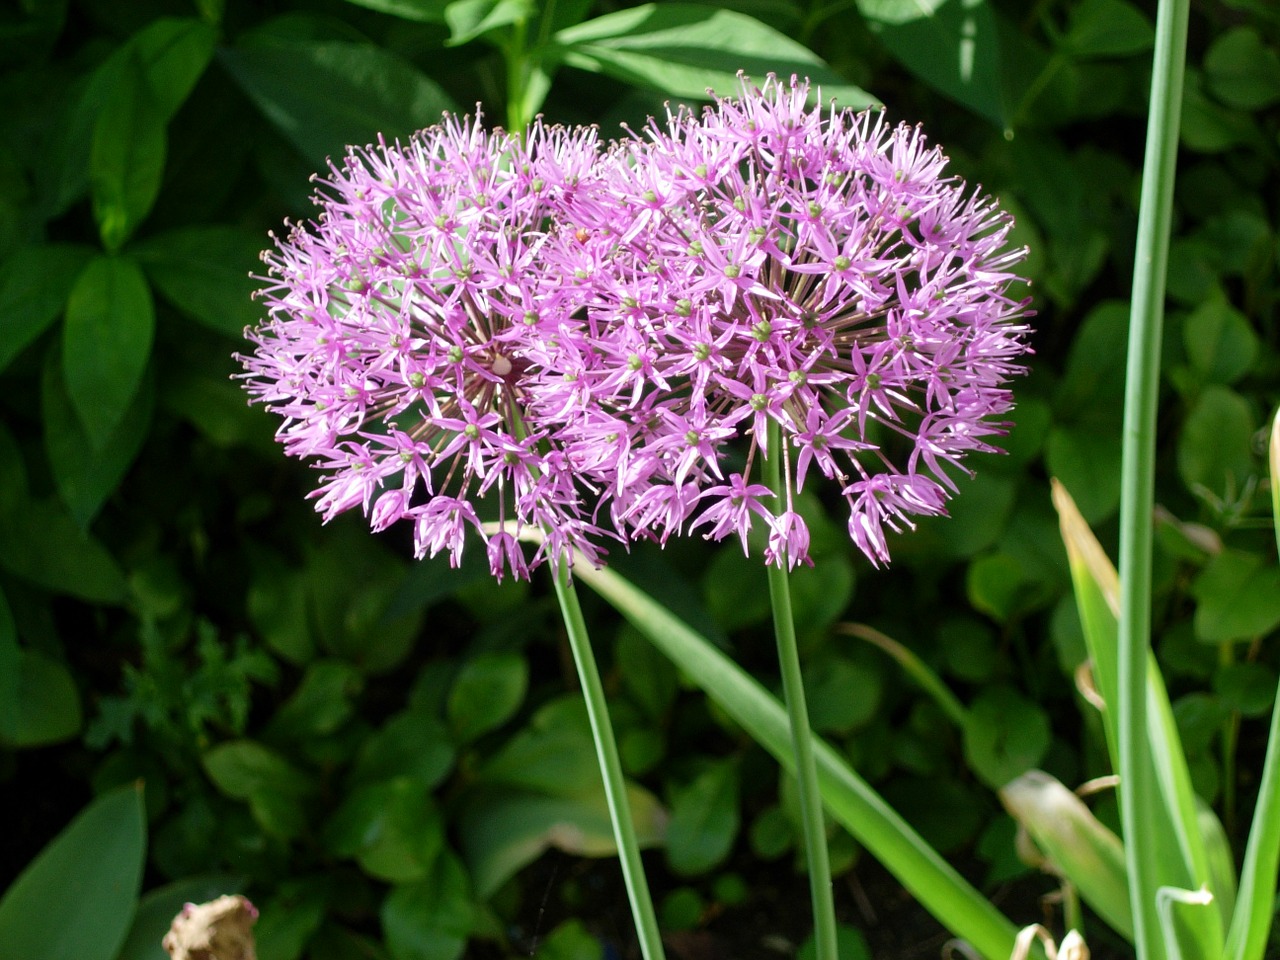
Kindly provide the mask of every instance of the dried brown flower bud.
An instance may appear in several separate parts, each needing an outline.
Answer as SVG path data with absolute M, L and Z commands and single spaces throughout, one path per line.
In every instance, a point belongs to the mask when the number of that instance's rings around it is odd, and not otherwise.
M 186 904 L 173 921 L 170 930 L 162 940 L 162 946 L 173 960 L 257 960 L 252 927 L 258 916 L 258 911 L 244 896 L 221 896 L 205 904 Z

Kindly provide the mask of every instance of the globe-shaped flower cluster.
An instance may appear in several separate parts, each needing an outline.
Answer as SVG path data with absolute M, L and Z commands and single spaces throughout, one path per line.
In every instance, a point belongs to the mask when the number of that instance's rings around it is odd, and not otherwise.
M 317 222 L 298 226 L 268 255 L 270 320 L 250 335 L 257 349 L 244 360 L 250 393 L 285 417 L 279 435 L 289 453 L 315 460 L 325 473 L 316 494 L 325 517 L 359 506 L 379 530 L 402 518 L 413 523 L 418 555 L 447 551 L 456 564 L 469 531 L 486 539 L 492 571 L 523 576 L 541 560 L 571 561 L 575 548 L 597 563 L 605 541 L 699 533 L 715 540 L 764 527 L 768 563 L 808 562 L 808 531 L 793 499 L 816 470 L 845 499 L 850 539 L 876 564 L 889 560 L 886 532 L 908 528 L 914 516 L 943 514 L 969 451 L 988 450 L 1013 402 L 1007 385 L 1026 350 L 1028 303 L 1009 294 L 1025 249 L 1007 249 L 1011 220 L 993 201 L 945 174 L 946 158 L 915 127 L 889 125 L 882 114 L 813 106 L 806 82 L 770 79 L 696 113 L 683 109 L 603 151 L 593 130 L 535 127 L 522 139 L 456 119 L 423 132 L 408 145 L 354 150 L 323 184 Z M 546 540 L 528 562 L 508 528 L 490 534 L 480 524 L 481 499 L 492 517 L 540 527 Z M 764 460 L 781 461 L 781 495 L 759 481 Z

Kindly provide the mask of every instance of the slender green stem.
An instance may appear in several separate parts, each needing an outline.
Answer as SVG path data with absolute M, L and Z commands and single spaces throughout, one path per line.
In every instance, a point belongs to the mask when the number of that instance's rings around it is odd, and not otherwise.
M 1147 748 L 1146 687 L 1150 638 L 1151 554 L 1154 493 L 1155 431 L 1164 300 L 1189 6 L 1189 0 L 1162 0 L 1159 5 L 1133 285 L 1124 421 L 1121 493 L 1119 649 L 1117 715 L 1121 815 L 1135 927 L 1137 960 L 1157 960 L 1165 955 L 1156 896 L 1161 880 L 1155 836 L 1162 828 L 1159 788 L 1143 753 Z
M 790 596 L 786 558 L 779 558 L 779 564 L 768 564 L 768 579 L 784 694 L 795 757 L 804 839 L 813 908 L 817 960 L 837 960 L 836 927 L 831 877 L 822 802 L 813 750 Z M 771 421 L 768 430 L 770 454 L 764 462 L 765 481 L 774 494 L 780 508 L 787 501 L 780 467 L 785 454 L 777 424 Z
M 526 91 L 528 68 L 526 52 L 527 20 L 522 17 L 512 25 L 509 37 L 502 49 L 505 63 L 507 87 L 507 126 L 510 133 L 521 137 L 532 118 L 525 116 Z
M 645 960 L 664 960 L 665 956 L 650 893 L 640 856 L 618 752 L 610 721 L 603 689 L 576 591 L 563 564 L 558 564 L 554 578 L 555 586 L 588 713 L 630 905 Z

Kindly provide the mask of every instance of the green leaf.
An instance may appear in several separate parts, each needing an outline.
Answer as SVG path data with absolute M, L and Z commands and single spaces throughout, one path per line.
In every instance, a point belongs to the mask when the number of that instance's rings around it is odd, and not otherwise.
M 166 155 L 165 115 L 153 100 L 143 65 L 135 55 L 126 61 L 104 101 L 93 128 L 89 173 L 94 215 L 104 247 L 110 252 L 117 251 L 145 218 L 157 199 L 164 174 Z
M 737 761 L 730 759 L 715 763 L 701 774 L 690 784 L 675 792 L 671 808 L 671 818 L 668 824 L 666 850 L 668 864 L 676 874 L 691 876 L 707 873 L 723 862 L 731 850 L 740 826 L 739 803 L 739 774 Z
M 444 846 L 444 822 L 431 799 L 429 787 L 419 781 L 399 779 L 363 786 L 348 794 L 324 827 L 323 835 L 325 847 L 336 856 L 356 859 L 366 874 L 393 883 L 405 883 L 425 878 Z
M 1213 688 L 1230 707 L 1244 716 L 1253 718 L 1266 715 L 1271 709 L 1275 700 L 1277 685 L 1277 672 L 1267 665 L 1255 662 L 1240 662 L 1224 665 L 1213 676 Z
M 1250 640 L 1266 635 L 1280 625 L 1280 568 L 1267 563 L 1261 555 L 1230 549 L 1225 549 L 1213 558 L 1192 584 L 1191 593 L 1198 600 L 1194 620 L 1196 636 L 1202 641 L 1213 643 Z
M 579 696 L 564 696 L 548 703 L 538 710 L 523 729 L 508 741 L 480 770 L 478 779 L 485 783 L 519 787 L 560 795 L 576 794 L 592 790 L 599 784 L 600 776 L 595 758 L 594 745 L 584 703 Z
M 553 847 L 575 856 L 607 857 L 618 853 L 602 782 L 597 772 L 596 783 L 591 789 L 572 795 L 555 796 L 526 790 L 487 789 L 469 794 L 459 826 L 464 855 L 478 895 L 488 897 L 519 870 Z M 657 845 L 663 838 L 667 814 L 652 794 L 629 782 L 626 792 L 638 844 L 645 847 Z
M 265 115 L 313 164 L 322 169 L 328 158 L 342 153 L 345 146 L 372 143 L 380 133 L 389 141 L 408 138 L 414 131 L 439 122 L 442 112 L 456 110 L 451 98 L 432 80 L 397 55 L 375 46 L 343 41 L 317 41 L 259 34 L 245 38 L 237 47 L 222 49 L 218 55 L 235 80 Z
M 977 697 L 967 712 L 964 727 L 964 749 L 967 763 L 987 785 L 996 790 L 1040 764 L 1052 740 L 1048 717 L 1044 710 L 1011 689 L 998 687 L 986 690 Z
M 65 665 L 36 651 L 28 649 L 20 651 L 16 680 L 15 721 L 10 741 L 15 747 L 35 747 L 67 740 L 80 732 L 83 720 L 79 692 L 73 678 Z
M 430 788 L 437 786 L 454 766 L 455 750 L 449 739 L 447 730 L 437 718 L 425 712 L 410 710 L 397 715 L 364 741 L 351 772 L 351 782 L 359 784 L 402 776 L 411 778 Z
M 1088 904 L 1116 930 L 1132 939 L 1133 925 L 1123 847 L 1119 838 L 1095 818 L 1081 800 L 1054 778 L 1039 770 L 1031 770 L 1004 786 L 1000 793 L 1001 800 L 1010 813 L 1030 834 L 1055 870 L 1077 887 Z
M 1099 429 L 1102 423 L 1085 421 L 1051 427 L 1046 452 L 1046 464 L 1051 474 L 1057 477 L 1075 496 L 1081 512 L 1089 522 L 1098 523 L 1112 516 L 1118 508 L 1122 450 L 1119 430 Z
M 67 301 L 67 293 L 93 254 L 88 248 L 61 244 L 44 244 L 21 248 L 0 264 L 0 371 L 51 326 L 61 313 Z
M 60 349 L 51 350 L 45 364 L 42 381 L 42 406 L 45 448 L 60 496 L 81 528 L 86 530 L 105 501 L 115 491 L 139 452 L 149 433 L 154 402 L 154 387 L 146 380 L 116 427 L 101 441 L 95 443 L 86 432 L 77 416 L 63 383 Z
M 1189 361 L 1207 382 L 1226 385 L 1235 382 L 1251 370 L 1257 359 L 1259 348 L 1258 339 L 1247 318 L 1219 294 L 1207 299 L 1187 317 L 1183 324 L 1183 342 Z
M 1210 92 L 1226 105 L 1244 110 L 1260 110 L 1280 101 L 1280 58 L 1273 45 L 1266 44 L 1252 26 L 1237 26 L 1216 37 L 1207 52 L 1203 64 L 1205 81 Z
M 814 737 L 814 748 L 824 802 L 829 812 L 910 890 L 935 917 L 985 956 L 1000 957 L 1012 955 L 1016 933 L 1015 926 L 941 857 L 828 745 Z M 794 755 L 785 708 L 740 667 L 646 594 L 635 588 L 610 568 L 597 570 L 585 563 L 575 567 L 575 577 L 598 592 L 667 655 L 722 708 L 787 769 L 794 769 Z
M 472 927 L 475 910 L 471 898 L 466 872 L 454 856 L 446 854 L 436 858 L 430 877 L 415 883 L 394 887 L 382 904 L 380 915 L 387 946 L 394 960 L 457 960 L 462 954 Z
M 286 840 L 298 836 L 308 828 L 308 811 L 315 788 L 311 778 L 275 752 L 249 739 L 222 743 L 206 753 L 201 760 L 206 772 L 219 790 L 228 796 L 247 801 L 254 818 L 267 833 Z
M 300 740 L 331 735 L 349 719 L 353 712 L 353 698 L 358 695 L 363 685 L 362 677 L 354 668 L 343 662 L 328 660 L 318 660 L 309 664 L 297 689 L 270 720 L 263 734 L 272 739 Z
M 347 0 L 352 4 L 412 21 L 426 23 L 444 22 L 446 8 L 450 6 L 450 0 Z
M 104 448 L 129 408 L 141 384 L 151 352 L 155 321 L 150 291 L 141 270 L 128 258 L 99 256 L 90 262 L 71 289 L 63 331 L 63 368 L 68 396 L 94 447 Z
M 257 903 L 262 913 L 254 928 L 258 960 L 301 960 L 310 941 L 321 926 L 328 909 L 326 890 L 327 885 L 310 878 L 288 881 L 267 903 Z
M 261 238 L 255 233 L 231 226 L 181 227 L 158 235 L 132 247 L 131 252 L 162 296 L 204 326 L 238 340 L 243 337 L 245 328 L 261 321 L 265 312 L 252 298 L 260 284 L 249 274 L 260 267 Z
M 1003 128 L 1008 121 L 1000 80 L 1000 47 L 996 19 L 985 0 L 928 0 L 922 3 L 887 3 L 883 0 L 860 0 L 859 7 L 873 31 L 896 58 L 913 73 L 942 93 Z M 921 16 L 903 17 L 904 8 L 916 7 Z
M 146 850 L 146 829 L 141 786 L 130 785 L 97 798 L 51 841 L 23 871 L 0 901 L 0 957 L 4 960 L 113 960 L 126 936 L 136 908 Z
M 481 735 L 500 726 L 513 716 L 523 701 L 528 687 L 528 664 L 524 657 L 515 653 L 479 654 L 466 661 L 455 679 L 446 704 L 446 714 L 457 743 L 470 743 Z
M 126 595 L 125 577 L 112 556 L 98 541 L 88 537 L 60 503 L 53 500 L 26 500 L 0 516 L 0 566 L 14 574 L 53 591 L 107 604 L 122 603 Z
M 452 45 L 461 45 L 500 28 L 526 20 L 534 13 L 534 5 L 528 0 L 455 0 L 446 7 L 444 18 L 450 27 L 451 33 L 448 43 Z
M 804 672 L 804 688 L 811 726 L 816 732 L 848 734 L 872 720 L 880 706 L 883 684 L 881 672 L 865 663 L 858 663 L 846 658 L 829 656 L 814 661 L 806 665 Z
M 1154 27 L 1146 15 L 1126 0 L 1085 0 L 1071 9 L 1067 30 L 1061 45 L 1063 50 L 1079 58 L 1132 56 L 1150 50 L 1154 42 Z
M 166 122 L 172 118 L 188 97 L 210 62 L 217 38 L 217 28 L 199 19 L 165 17 L 154 20 L 130 39 L 120 55 L 135 54 L 142 68 L 152 100 Z
M 241 878 L 228 875 L 211 875 L 183 879 L 151 891 L 141 898 L 126 940 L 114 960 L 166 960 L 169 955 L 161 945 L 162 939 L 169 929 L 174 918 L 187 903 L 205 903 L 223 895 L 235 893 L 241 889 L 243 882 Z
M 705 99 L 709 88 L 719 95 L 731 95 L 740 91 L 739 70 L 760 84 L 769 72 L 785 78 L 795 74 L 821 86 L 823 100 L 834 98 L 841 106 L 860 107 L 875 103 L 873 96 L 845 82 L 812 51 L 754 18 L 723 8 L 683 3 L 649 3 L 596 18 L 557 32 L 549 55 L 577 68 L 605 74 L 638 86 L 647 87 L 678 97 Z
M 605 960 L 604 943 L 588 931 L 580 919 L 571 919 L 561 923 L 539 942 L 532 960 Z
M 1253 411 L 1244 397 L 1224 387 L 1209 386 L 1203 392 L 1187 417 L 1178 441 L 1177 452 L 1178 468 L 1184 482 L 1190 489 L 1203 488 L 1213 493 L 1242 489 L 1246 481 L 1257 472 L 1252 454 L 1252 440 L 1255 427 Z

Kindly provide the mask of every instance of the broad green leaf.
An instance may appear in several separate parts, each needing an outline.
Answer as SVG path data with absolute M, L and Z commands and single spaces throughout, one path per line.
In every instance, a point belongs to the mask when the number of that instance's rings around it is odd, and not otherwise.
M 1071 8 L 1066 33 L 1062 40 L 1062 48 L 1074 56 L 1081 58 L 1130 56 L 1150 50 L 1154 42 L 1154 28 L 1147 15 L 1126 0 L 1084 0 Z
M 964 749 L 968 766 L 992 789 L 998 790 L 1039 765 L 1048 749 L 1052 738 L 1048 717 L 1045 711 L 1010 688 L 996 687 L 982 692 L 968 708 L 964 726 Z
M 368 783 L 400 776 L 408 777 L 432 788 L 438 785 L 453 767 L 455 751 L 444 725 L 435 717 L 424 711 L 409 710 L 395 716 L 364 741 L 351 772 L 351 781 L 356 784 Z
M 729 759 L 717 762 L 697 776 L 692 783 L 675 792 L 671 806 L 671 818 L 667 827 L 666 849 L 667 861 L 674 873 L 686 876 L 704 875 L 723 862 L 731 850 L 740 826 L 739 772 L 736 760 Z
M 64 119 L 53 141 L 48 169 L 39 173 L 51 212 L 60 213 L 82 196 L 89 185 L 90 161 L 96 127 L 109 99 L 130 82 L 125 75 L 137 64 L 145 79 L 149 102 L 159 111 L 162 123 L 167 123 L 186 99 L 208 64 L 216 38 L 216 28 L 198 19 L 162 17 L 154 20 L 114 51 L 89 77 L 77 101 Z
M 1027 565 L 1007 553 L 998 552 L 982 556 L 970 564 L 966 576 L 966 593 L 974 607 L 1004 624 L 1042 604 L 1045 589 L 1044 584 Z
M 1050 472 L 1075 493 L 1080 511 L 1090 523 L 1098 523 L 1113 515 L 1119 504 L 1121 461 L 1122 453 L 1119 430 L 1099 429 L 1103 426 L 1110 427 L 1111 423 L 1083 421 L 1051 427 L 1046 450 L 1046 464 Z
M 308 944 L 319 930 L 328 910 L 328 885 L 312 877 L 299 881 L 288 881 L 266 902 L 258 902 L 261 914 L 254 928 L 258 960 L 302 960 Z
M 709 88 L 719 95 L 732 95 L 740 91 L 739 70 L 758 84 L 771 72 L 785 79 L 795 74 L 821 86 L 823 100 L 834 98 L 841 106 L 860 107 L 875 103 L 873 96 L 845 82 L 812 51 L 774 29 L 746 15 L 722 8 L 683 3 L 651 3 L 605 15 L 557 32 L 549 55 L 577 68 L 605 74 L 635 85 L 652 88 L 677 97 L 705 99 Z
M 311 620 L 318 628 L 322 647 L 350 662 L 368 675 L 392 669 L 407 656 L 417 635 L 423 617 L 420 609 L 393 616 L 389 607 L 406 572 L 404 562 L 360 528 L 348 526 L 327 536 L 322 546 L 309 555 L 307 569 Z
M 588 931 L 581 920 L 575 918 L 560 923 L 546 936 L 539 941 L 532 960 L 605 960 L 605 949 L 603 941 Z
M 251 740 L 239 740 L 222 743 L 208 751 L 202 758 L 203 765 L 210 778 L 222 793 L 237 799 L 247 799 L 256 792 L 268 790 L 296 795 L 301 795 L 310 792 L 309 778 L 305 774 L 277 752 Z
M 149 213 L 158 196 L 164 173 L 166 157 L 165 115 L 154 100 L 140 59 L 134 56 L 126 60 L 103 103 L 94 125 L 89 170 L 94 215 L 102 242 L 109 253 L 117 251 Z
M 338 157 L 347 145 L 371 144 L 380 134 L 389 142 L 407 138 L 415 131 L 439 122 L 442 112 L 455 110 L 453 102 L 437 84 L 405 60 L 382 48 L 345 41 L 290 40 L 277 36 L 246 37 L 238 46 L 221 50 L 218 55 L 238 84 L 273 124 L 315 165 L 322 169 L 329 157 Z
M 1205 81 L 1209 91 L 1218 99 L 1229 106 L 1244 110 L 1260 110 L 1280 101 L 1280 58 L 1273 44 L 1267 44 L 1252 26 L 1237 26 L 1216 37 L 1205 55 L 1204 66 Z
M 348 794 L 322 830 L 325 848 L 336 856 L 356 859 L 367 875 L 393 883 L 405 883 L 422 879 L 427 875 L 444 845 L 444 821 L 433 803 L 427 785 L 404 778 L 363 786 Z
M 127 937 L 114 960 L 168 960 L 169 955 L 160 944 L 173 920 L 186 903 L 205 903 L 223 895 L 235 893 L 242 888 L 243 878 L 227 875 L 211 875 L 183 879 L 151 891 L 141 898 Z
M 987 957 L 1008 957 L 1013 951 L 1017 929 L 936 852 L 822 740 L 813 738 L 823 798 L 829 812 L 919 900 L 941 922 Z M 730 659 L 650 597 L 607 568 L 598 570 L 585 563 L 575 565 L 575 577 L 599 593 L 657 646 L 745 730 L 789 770 L 794 761 L 789 725 L 784 707 Z
M 1241 490 L 1248 479 L 1257 472 L 1252 454 L 1252 440 L 1255 427 L 1253 411 L 1244 397 L 1224 387 L 1210 386 L 1204 390 L 1188 415 L 1178 441 L 1177 453 L 1178 467 L 1183 480 L 1190 489 L 1202 488 L 1218 495 Z
M 393 960 L 457 960 L 463 953 L 473 925 L 475 910 L 471 897 L 467 874 L 454 856 L 446 854 L 437 858 L 430 876 L 418 882 L 394 887 L 383 902 L 380 913 L 384 936 Z
M 28 649 L 20 652 L 16 681 L 15 722 L 10 743 L 17 747 L 35 747 L 67 740 L 77 735 L 82 727 L 82 711 L 79 692 L 73 678 L 65 665 L 36 651 Z
M 1053 402 L 1056 421 L 1080 419 L 1082 413 L 1097 407 L 1119 407 L 1123 399 L 1126 349 L 1128 332 L 1128 304 L 1118 301 L 1107 301 L 1090 310 L 1072 337 L 1065 373 L 1056 391 Z
M 125 48 L 137 55 L 153 101 L 166 122 L 172 118 L 187 98 L 204 72 L 212 56 L 217 38 L 217 29 L 210 24 L 195 18 L 164 18 L 154 20 L 131 38 Z
M 1000 83 L 1000 47 L 996 18 L 985 0 L 934 0 L 912 5 L 920 8 L 923 15 L 903 19 L 902 10 L 908 4 L 861 0 L 859 7 L 871 28 L 899 62 L 935 89 L 1001 127 L 1009 121 Z M 881 13 L 889 13 L 888 19 L 877 19 Z
M 1264 636 L 1280 625 L 1280 568 L 1267 562 L 1261 555 L 1225 548 L 1212 559 L 1192 584 L 1191 593 L 1198 600 L 1194 620 L 1196 635 L 1201 641 L 1213 643 L 1250 640 Z
M 122 603 L 126 595 L 126 583 L 123 573 L 111 555 L 101 543 L 85 534 L 61 504 L 53 500 L 24 500 L 20 504 L 0 516 L 0 568 L 53 591 L 107 604 Z
M 811 727 L 817 732 L 846 735 L 869 722 L 876 714 L 881 702 L 883 679 L 878 669 L 844 657 L 826 656 L 807 663 L 804 672 L 804 687 Z
M 0 371 L 56 321 L 66 304 L 68 291 L 93 254 L 88 248 L 59 244 L 44 244 L 20 248 L 0 265 Z
M 591 790 L 567 797 L 516 789 L 486 790 L 469 795 L 459 826 L 464 857 L 479 896 L 488 897 L 519 870 L 553 847 L 575 856 L 605 857 L 617 855 L 617 848 L 602 783 L 597 774 L 597 785 Z M 662 842 L 667 815 L 653 794 L 633 784 L 627 784 L 627 800 L 639 844 L 645 848 Z
M 479 771 L 478 780 L 488 784 L 499 784 L 561 795 L 575 794 L 594 790 L 601 780 L 596 762 L 592 737 L 585 707 L 581 697 L 567 695 L 547 703 L 538 710 L 523 729 L 509 740 Z
M 436 23 L 444 21 L 446 8 L 450 6 L 450 0 L 348 0 L 349 3 L 408 20 L 425 23 Z
M 524 657 L 515 653 L 481 654 L 466 661 L 455 679 L 446 704 L 446 715 L 457 742 L 467 743 L 503 724 L 513 716 L 523 702 L 528 686 L 528 663 Z
M 1274 669 L 1262 663 L 1245 661 L 1228 664 L 1220 668 L 1213 677 L 1213 688 L 1227 705 L 1244 716 L 1251 718 L 1265 716 L 1273 707 L 1277 685 L 1277 675 Z
M 531 0 L 455 0 L 446 7 L 444 17 L 452 32 L 448 42 L 451 46 L 464 44 L 500 28 L 510 26 L 531 17 L 535 8 Z
M 1219 153 L 1241 146 L 1261 146 L 1263 139 L 1256 125 L 1248 115 L 1225 107 L 1209 97 L 1203 89 L 1203 79 L 1198 71 L 1188 69 L 1185 80 L 1179 132 L 1182 143 L 1190 149 L 1202 153 Z
M 182 227 L 159 235 L 131 247 L 130 251 L 163 297 L 206 327 L 240 340 L 246 328 L 262 320 L 265 311 L 252 297 L 261 284 L 249 274 L 261 269 L 259 255 L 264 241 L 256 234 L 233 226 Z
M 265 728 L 264 735 L 270 739 L 304 741 L 312 738 L 333 735 L 351 716 L 354 709 L 353 698 L 358 695 L 363 685 L 362 677 L 354 668 L 344 662 L 320 659 L 309 663 L 298 687 L 286 702 L 282 704 Z
M 1011 815 L 1027 830 L 1053 866 L 1053 871 L 1072 881 L 1088 904 L 1115 929 L 1131 939 L 1133 935 L 1133 919 L 1130 903 L 1124 853 L 1120 839 L 1096 819 L 1080 799 L 1053 777 L 1039 770 L 1029 770 L 1000 789 L 1000 798 Z
M 154 387 L 145 380 L 118 424 L 104 439 L 95 443 L 86 432 L 75 411 L 64 386 L 60 350 L 52 349 L 46 361 L 42 381 L 42 410 L 44 421 L 44 445 L 60 496 L 81 528 L 86 530 L 105 501 L 114 493 L 138 454 L 149 432 L 154 401 Z
M 1234 382 L 1250 371 L 1257 359 L 1259 348 L 1258 339 L 1247 318 L 1220 295 L 1207 299 L 1184 320 L 1183 327 L 1183 342 L 1190 363 L 1207 382 L 1226 385 Z
M 948 0 L 857 0 L 857 8 L 864 18 L 875 23 L 894 25 L 909 23 L 932 17 Z
M 23 871 L 0 901 L 0 959 L 8 960 L 114 960 L 126 936 L 136 908 L 146 851 L 146 829 L 141 786 L 130 785 L 97 798 L 51 841 Z
M 308 828 L 308 812 L 311 805 L 314 785 L 310 777 L 279 754 L 249 739 L 222 743 L 206 753 L 201 760 L 206 772 L 221 792 L 233 798 L 247 801 L 254 818 L 267 833 L 286 840 L 298 836 Z
M 89 263 L 71 289 L 63 331 L 63 369 L 68 396 L 93 446 L 103 449 L 127 412 L 141 384 L 150 357 L 155 321 L 150 291 L 143 274 L 135 263 L 127 258 L 99 256 Z
M 274 653 L 291 663 L 300 666 L 309 662 L 315 653 L 315 641 L 307 611 L 308 589 L 303 574 L 287 568 L 280 558 L 273 556 L 261 563 L 254 562 L 254 576 L 246 595 L 247 613 L 255 629 Z

